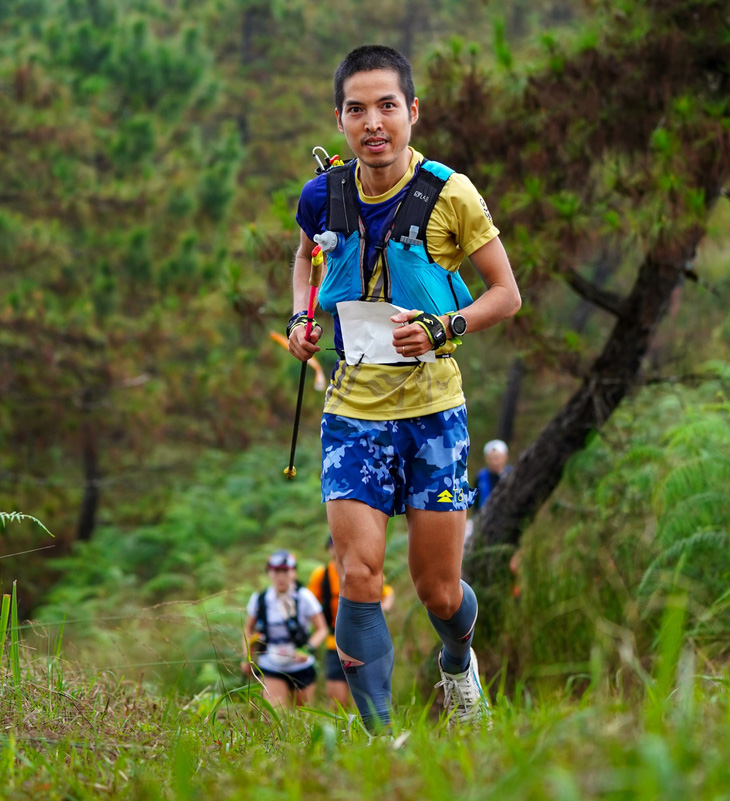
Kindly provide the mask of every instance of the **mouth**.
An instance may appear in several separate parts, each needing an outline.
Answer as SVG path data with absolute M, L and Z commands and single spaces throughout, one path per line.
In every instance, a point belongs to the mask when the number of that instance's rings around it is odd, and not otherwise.
M 362 140 L 362 144 L 370 151 L 375 153 L 383 150 L 388 144 L 389 140 L 384 137 L 369 137 Z

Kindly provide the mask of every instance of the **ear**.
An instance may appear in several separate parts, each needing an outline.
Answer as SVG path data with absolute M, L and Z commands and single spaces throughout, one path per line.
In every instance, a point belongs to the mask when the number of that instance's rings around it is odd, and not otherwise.
M 340 114 L 338 109 L 335 109 L 334 112 L 337 120 L 338 130 L 343 133 L 344 133 L 344 131 L 341 120 Z
M 411 117 L 410 119 L 411 125 L 415 124 L 419 117 L 419 102 L 417 96 L 411 105 L 410 110 Z

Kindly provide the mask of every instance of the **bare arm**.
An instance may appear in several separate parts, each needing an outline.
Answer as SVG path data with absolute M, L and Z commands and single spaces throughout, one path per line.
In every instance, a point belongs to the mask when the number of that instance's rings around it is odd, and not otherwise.
M 467 321 L 467 334 L 486 329 L 514 315 L 521 306 L 520 294 L 506 253 L 499 237 L 495 237 L 472 254 L 470 260 L 488 288 L 474 302 L 460 311 Z M 404 326 L 414 314 L 414 310 L 395 315 L 391 318 L 394 323 L 401 324 L 394 329 L 393 345 L 398 349 L 405 347 L 408 355 L 416 356 L 425 354 L 432 347 L 422 326 L 414 324 Z M 448 318 L 443 315 L 440 319 L 448 332 Z
M 307 309 L 310 291 L 309 279 L 311 266 L 311 253 L 316 245 L 304 232 L 300 230 L 300 243 L 294 258 L 292 283 L 293 287 L 293 314 Z M 305 340 L 305 326 L 298 326 L 292 330 L 289 340 L 289 352 L 301 361 L 307 361 L 316 353 L 321 350 L 317 343 L 321 335 L 321 328 L 314 328 L 310 335 L 310 340 Z
M 328 635 L 328 628 L 325 619 L 324 614 L 320 612 L 312 618 L 313 631 L 309 639 L 309 645 L 314 649 L 316 648 L 324 642 Z
M 323 613 L 320 612 L 310 619 L 313 630 L 308 640 L 307 645 L 312 649 L 316 649 L 326 638 L 328 634 L 328 628 Z M 295 654 L 295 660 L 299 662 L 304 662 L 309 658 L 309 654 L 303 651 L 298 650 Z

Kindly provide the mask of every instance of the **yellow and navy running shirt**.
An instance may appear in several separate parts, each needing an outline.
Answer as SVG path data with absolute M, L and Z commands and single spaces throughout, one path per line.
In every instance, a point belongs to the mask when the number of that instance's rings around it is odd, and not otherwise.
M 326 394 L 324 412 L 369 420 L 389 420 L 409 418 L 447 410 L 464 404 L 460 370 L 454 358 L 443 358 L 431 363 L 396 365 L 361 364 L 350 366 L 342 358 L 336 365 Z M 463 260 L 499 234 L 484 201 L 470 180 L 461 173 L 453 173 L 443 187 L 427 225 L 426 238 L 429 253 L 438 266 L 455 273 Z M 371 241 L 382 241 L 400 203 L 423 158 L 421 154 L 412 149 L 409 168 L 399 182 L 387 192 L 378 196 L 365 196 L 359 177 L 357 162 L 353 162 L 361 217 Z M 296 217 L 298 224 L 310 239 L 325 230 L 327 190 L 326 174 L 307 182 L 302 192 Z M 367 266 L 372 270 L 368 284 L 368 300 L 384 302 L 382 257 Z M 438 353 L 451 352 L 456 346 L 449 341 Z M 359 271 L 361 265 L 353 263 L 353 269 Z

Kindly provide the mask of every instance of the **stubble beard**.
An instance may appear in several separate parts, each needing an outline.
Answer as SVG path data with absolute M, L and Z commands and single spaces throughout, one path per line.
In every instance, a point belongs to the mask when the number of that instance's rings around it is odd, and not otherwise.
M 371 161 L 364 158 L 360 156 L 359 161 L 364 165 L 371 169 L 384 169 L 392 166 L 396 162 L 397 158 L 383 159 L 376 161 Z

